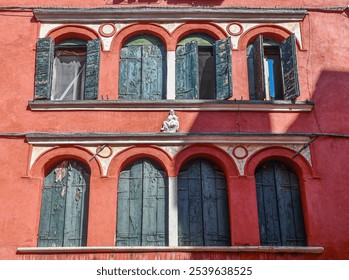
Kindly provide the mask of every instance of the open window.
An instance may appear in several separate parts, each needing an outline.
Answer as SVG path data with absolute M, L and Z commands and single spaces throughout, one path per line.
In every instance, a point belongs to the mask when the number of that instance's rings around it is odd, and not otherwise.
M 259 35 L 255 41 L 248 45 L 247 50 L 248 73 L 250 97 L 251 100 L 291 100 L 295 99 L 300 95 L 297 64 L 296 45 L 296 39 L 294 34 L 280 43 L 270 38 Z
M 217 41 L 205 34 L 200 33 L 196 33 L 185 37 L 179 42 L 176 52 L 176 99 L 211 99 L 224 100 L 232 97 L 232 77 L 231 70 L 232 66 L 231 57 L 231 43 L 229 38 Z
M 43 38 L 38 40 L 36 54 L 35 94 L 34 99 L 39 100 L 53 100 L 57 101 L 76 100 L 82 100 L 97 99 L 98 93 L 99 72 L 100 50 L 100 40 L 94 40 L 86 41 L 73 38 L 68 39 L 56 44 L 51 38 Z
M 166 53 L 165 48 L 161 40 L 153 36 L 144 34 L 133 37 L 124 44 L 121 50 L 120 57 L 119 91 L 119 100 L 157 100 L 166 98 Z

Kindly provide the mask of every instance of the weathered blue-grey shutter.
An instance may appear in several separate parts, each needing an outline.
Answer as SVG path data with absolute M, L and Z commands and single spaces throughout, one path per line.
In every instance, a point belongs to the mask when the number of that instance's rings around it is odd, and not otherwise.
M 224 175 L 214 169 L 210 163 L 202 160 L 196 160 L 190 164 L 187 168 L 181 171 L 178 177 L 178 244 L 181 246 L 229 246 L 230 242 L 229 211 L 228 206 L 226 182 Z
M 120 62 L 119 87 L 119 99 L 124 100 L 137 100 L 141 99 L 142 77 L 141 78 L 142 71 L 141 67 L 142 65 L 142 46 L 132 45 L 130 46 L 126 46 L 121 49 Z
M 306 245 L 306 238 L 300 192 L 299 182 L 297 176 L 290 171 L 281 163 L 275 162 L 274 164 L 276 188 L 278 204 L 280 224 L 281 239 L 282 245 L 295 246 L 302 246 Z
M 142 171 L 143 167 L 141 163 L 138 162 L 128 169 L 121 172 L 118 187 L 118 213 L 116 246 L 141 246 L 142 224 L 142 178 Z
M 225 39 L 221 40 L 215 42 L 215 53 L 216 75 L 216 100 L 222 100 L 229 99 L 232 95 L 232 69 L 231 46 L 230 37 Z
M 176 99 L 199 99 L 199 73 L 198 50 L 198 45 L 196 41 L 193 41 L 185 45 L 178 47 L 176 53 Z
M 89 175 L 87 171 L 75 161 L 66 160 L 61 163 L 45 177 L 42 195 L 42 200 L 38 241 L 38 247 L 82 246 L 86 245 L 87 237 L 87 229 L 89 182 Z
M 163 46 L 151 45 L 142 46 L 143 50 L 142 55 L 142 99 L 151 100 L 157 100 L 165 98 L 165 91 L 166 85 L 165 80 L 166 76 L 165 59 L 165 50 Z
M 306 238 L 300 192 L 299 184 L 297 176 L 290 171 L 282 164 L 276 161 L 271 161 L 266 163 L 256 171 L 257 196 L 261 245 L 284 246 L 306 246 Z
M 264 63 L 264 57 L 263 40 L 263 36 L 261 35 L 260 34 L 253 44 L 253 49 L 254 71 L 255 93 L 255 95 L 257 100 L 264 100 L 266 96 L 265 89 L 265 84 Z
M 279 220 L 277 200 L 276 193 L 275 185 L 274 172 L 273 168 L 265 165 L 264 165 L 255 173 L 257 195 L 258 209 L 259 220 L 260 240 L 261 245 L 265 245 L 276 246 L 281 245 L 281 237 L 279 225 Z
M 163 171 L 159 170 L 153 163 L 147 160 L 143 160 L 143 207 L 142 244 L 144 246 L 165 246 L 167 243 L 167 218 L 168 214 L 167 207 L 167 198 L 166 177 Z
M 116 246 L 165 246 L 167 243 L 167 234 L 168 228 L 167 215 L 167 206 L 168 200 L 166 182 L 166 176 L 163 171 L 158 168 L 150 160 L 142 160 L 137 162 L 127 169 L 121 172 L 118 187 L 118 214 L 117 231 Z
M 280 48 L 281 63 L 283 83 L 284 95 L 284 100 L 288 100 L 297 98 L 300 94 L 298 75 L 297 57 L 296 52 L 296 38 L 294 34 L 293 34 L 281 43 Z
M 38 39 L 37 43 L 36 52 L 35 80 L 35 88 L 34 99 L 38 100 L 41 99 L 45 99 L 49 100 L 51 95 L 52 75 L 53 62 L 54 52 L 54 42 L 50 37 L 46 38 Z
M 74 161 L 70 161 L 67 170 L 68 175 L 67 178 L 66 207 L 64 231 L 64 238 L 63 242 L 64 246 L 81 246 L 86 245 L 87 241 L 87 222 L 88 212 L 89 190 L 89 176 L 87 172 L 83 169 L 81 165 Z
M 91 100 L 99 98 L 98 97 L 99 74 L 100 62 L 100 41 L 101 40 L 97 39 L 95 40 L 91 40 L 87 42 L 86 66 L 85 83 L 85 94 L 84 98 L 87 100 Z
M 180 171 L 178 178 L 178 242 L 179 246 L 202 246 L 204 243 L 203 237 L 204 233 L 203 232 L 202 197 L 200 163 L 199 161 L 195 161 L 186 169 Z

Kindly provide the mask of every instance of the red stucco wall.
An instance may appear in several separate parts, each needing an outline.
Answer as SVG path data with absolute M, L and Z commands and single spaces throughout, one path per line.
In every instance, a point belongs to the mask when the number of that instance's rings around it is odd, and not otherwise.
M 102 176 L 97 161 L 89 162 L 91 152 L 69 145 L 53 150 L 35 163 L 33 170 L 28 167 L 31 147 L 21 135 L 14 137 L 8 133 L 49 132 L 61 133 L 80 132 L 146 133 L 159 132 L 159 126 L 169 113 L 160 111 L 53 111 L 43 112 L 30 110 L 27 102 L 33 100 L 36 41 L 38 37 L 39 25 L 31 11 L 9 11 L 0 7 L 0 96 L 0 259 L 60 258 L 141 259 L 152 258 L 195 259 L 207 258 L 226 259 L 290 258 L 309 259 L 349 259 L 349 201 L 348 182 L 349 162 L 347 154 L 349 150 L 348 138 L 338 137 L 320 137 L 311 144 L 312 167 L 307 167 L 301 157 L 292 160 L 290 151 L 282 150 L 278 155 L 288 160 L 295 166 L 304 167 L 299 169 L 308 241 L 308 245 L 325 247 L 324 253 L 318 254 L 220 253 L 168 253 L 71 254 L 45 255 L 17 254 L 17 247 L 36 247 L 41 198 L 41 187 L 44 174 L 44 166 L 60 157 L 73 154 L 83 160 L 92 170 L 90 206 L 89 223 L 88 246 L 114 246 L 117 193 L 116 187 L 120 166 L 139 153 L 154 157 L 165 166 L 170 176 L 176 176 L 181 163 L 194 152 L 215 159 L 227 176 L 230 201 L 230 213 L 233 245 L 259 245 L 258 224 L 255 192 L 254 169 L 258 163 L 276 152 L 277 147 L 272 147 L 249 161 L 245 176 L 239 176 L 237 169 L 222 155 L 221 148 L 196 145 L 176 157 L 168 156 L 147 145 L 121 154 L 107 176 Z M 333 12 L 310 9 L 301 26 L 303 49 L 298 49 L 298 57 L 301 94 L 299 100 L 314 100 L 314 110 L 305 113 L 283 112 L 198 112 L 182 111 L 176 112 L 182 122 L 180 132 L 233 132 L 292 133 L 299 132 L 348 134 L 349 128 L 348 115 L 349 101 L 349 65 L 347 61 L 349 50 L 349 29 L 348 12 Z M 101 52 L 100 93 L 112 99 L 117 99 L 119 49 L 123 39 L 120 37 L 114 41 L 110 52 Z M 233 51 L 233 65 L 234 97 L 248 99 L 246 55 L 245 48 Z M 297 0 L 292 1 L 274 0 L 267 3 L 271 7 L 322 7 L 347 5 L 349 1 Z M 62 0 L 54 2 L 56 6 L 86 7 L 105 6 L 114 2 L 93 0 L 87 1 Z M 53 6 L 42 0 L 3 0 L 1 6 Z M 241 6 L 241 1 L 210 1 L 214 6 Z M 173 49 L 180 35 L 163 34 L 168 39 L 168 49 Z M 167 1 L 157 5 L 189 5 L 189 1 Z M 263 6 L 259 0 L 244 1 L 243 6 L 252 7 Z M 200 23 L 190 24 L 191 29 L 200 28 Z M 126 6 L 120 1 L 114 1 L 115 6 Z M 208 1 L 197 1 L 198 6 Z M 154 26 L 154 33 L 160 28 Z

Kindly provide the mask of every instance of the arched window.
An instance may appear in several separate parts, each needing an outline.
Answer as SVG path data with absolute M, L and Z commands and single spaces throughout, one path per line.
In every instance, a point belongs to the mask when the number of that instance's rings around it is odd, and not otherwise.
M 87 219 L 88 215 L 89 185 L 90 175 L 85 166 L 74 160 L 64 160 L 53 168 L 45 178 L 42 193 L 42 199 L 38 243 L 38 247 L 57 247 L 80 246 L 85 246 L 87 241 Z
M 224 174 L 215 166 L 206 160 L 198 159 L 188 163 L 188 164 L 181 168 L 178 178 L 178 244 L 181 246 L 230 246 L 231 242 L 230 239 L 229 212 L 227 190 L 226 182 Z
M 255 173 L 259 221 L 260 239 L 261 245 L 278 246 L 306 246 L 306 236 L 303 215 L 300 190 L 298 178 L 289 168 L 279 161 L 268 161 L 259 166 Z
M 183 38 L 178 44 L 176 52 L 176 99 L 214 99 L 223 100 L 232 97 L 231 72 L 232 65 L 231 56 L 231 45 L 229 37 L 220 41 L 216 41 L 211 37 L 202 33 L 194 33 Z
M 119 99 L 124 100 L 138 100 L 140 99 L 151 100 L 166 99 L 166 52 L 163 43 L 156 37 L 144 34 L 142 35 L 138 35 L 128 40 L 121 49 L 120 60 L 119 89 Z
M 50 37 L 39 39 L 37 44 L 36 57 L 35 92 L 35 99 L 62 101 L 73 100 L 86 100 L 97 99 L 98 95 L 99 73 L 100 51 L 100 40 L 95 40 L 85 41 L 80 39 L 72 38 L 68 39 L 56 44 Z
M 167 175 L 160 166 L 148 159 L 141 159 L 127 166 L 120 174 L 118 186 L 117 226 L 116 246 L 163 246 L 168 245 L 168 200 Z
M 256 40 L 248 45 L 247 50 L 247 55 L 249 82 L 250 100 L 287 100 L 297 98 L 300 94 L 298 76 L 296 49 L 296 38 L 293 34 L 282 42 L 278 42 L 271 38 L 259 35 Z

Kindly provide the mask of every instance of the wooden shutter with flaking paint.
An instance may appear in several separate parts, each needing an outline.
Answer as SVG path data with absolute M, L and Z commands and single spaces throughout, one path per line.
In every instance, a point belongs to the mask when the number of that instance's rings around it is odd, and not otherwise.
M 277 161 L 270 161 L 262 165 L 257 171 L 255 175 L 256 181 L 258 206 L 259 224 L 261 245 L 280 246 L 306 246 L 306 237 L 300 193 L 298 177 L 281 163 Z
M 261 35 L 260 34 L 253 44 L 253 53 L 254 71 L 255 93 L 256 99 L 259 100 L 264 100 L 266 96 L 265 89 L 265 84 L 264 63 L 264 57 L 263 40 L 263 36 Z
M 217 170 L 209 163 L 203 160 L 196 160 L 192 162 L 179 173 L 178 180 L 178 244 L 181 246 L 230 246 L 230 241 L 229 213 L 228 204 L 226 182 L 224 175 Z
M 183 46 L 178 47 L 176 51 L 176 99 L 199 99 L 199 73 L 198 50 L 198 45 L 196 41 L 193 41 Z
M 90 100 L 97 99 L 98 97 L 99 74 L 100 66 L 100 41 L 101 40 L 97 39 L 95 40 L 91 40 L 87 42 L 86 66 L 85 83 L 85 94 L 84 99 L 86 100 Z
M 55 167 L 45 178 L 42 193 L 42 200 L 38 241 L 38 247 L 84 246 L 87 242 L 87 223 L 88 211 L 89 189 L 89 174 L 80 164 L 75 161 L 69 160 L 65 160 Z
M 283 41 L 280 45 L 280 52 L 282 72 L 283 85 L 284 97 L 285 100 L 291 100 L 297 98 L 300 94 L 298 75 L 297 57 L 296 50 L 296 38 L 294 34 Z
M 168 210 L 167 178 L 165 173 L 151 161 L 145 159 L 138 161 L 128 168 L 121 172 L 118 187 L 118 215 L 116 245 L 119 246 L 165 246 L 168 242 L 168 224 L 167 220 L 168 214 Z
M 216 100 L 224 100 L 229 99 L 232 95 L 232 70 L 231 47 L 231 42 L 229 37 L 225 39 L 221 40 L 215 42 L 215 54 L 216 76 Z
M 35 78 L 35 88 L 34 99 L 37 100 L 42 99 L 49 100 L 51 95 L 52 77 L 53 62 L 54 54 L 54 41 L 49 37 L 47 38 L 42 38 L 37 40 L 36 55 Z

